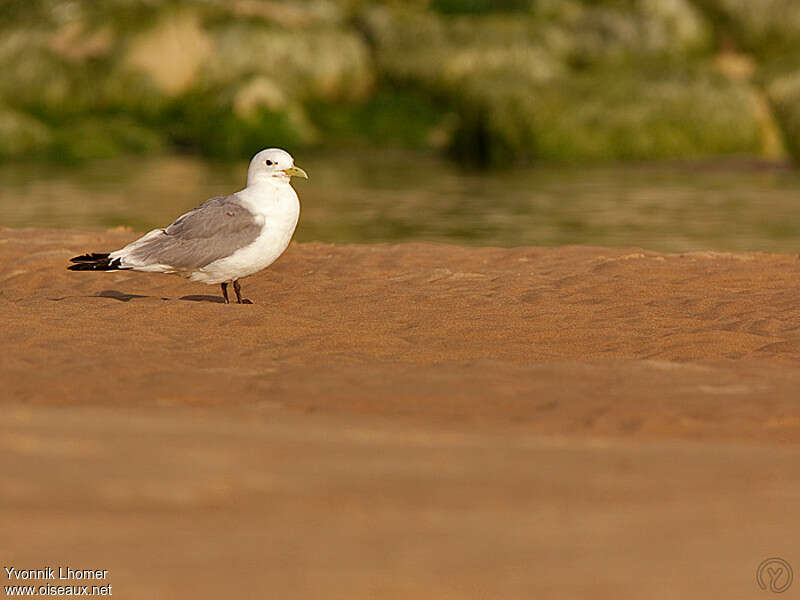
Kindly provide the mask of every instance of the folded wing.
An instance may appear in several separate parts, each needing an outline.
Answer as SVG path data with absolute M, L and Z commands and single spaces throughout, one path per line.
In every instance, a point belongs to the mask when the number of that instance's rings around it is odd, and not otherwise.
M 122 266 L 139 270 L 148 270 L 168 272 L 179 271 L 189 271 L 201 268 L 215 261 L 229 256 L 254 242 L 261 233 L 263 223 L 241 203 L 235 195 L 211 198 L 195 209 L 183 215 L 166 228 L 154 230 L 120 250 L 110 254 L 110 259 L 120 258 Z

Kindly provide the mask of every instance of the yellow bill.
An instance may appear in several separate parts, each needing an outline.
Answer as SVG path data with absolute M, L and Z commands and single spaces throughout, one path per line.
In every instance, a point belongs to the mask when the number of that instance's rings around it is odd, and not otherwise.
M 296 166 L 292 166 L 284 171 L 287 175 L 292 176 L 302 177 L 303 178 L 308 179 L 308 175 L 303 169 Z

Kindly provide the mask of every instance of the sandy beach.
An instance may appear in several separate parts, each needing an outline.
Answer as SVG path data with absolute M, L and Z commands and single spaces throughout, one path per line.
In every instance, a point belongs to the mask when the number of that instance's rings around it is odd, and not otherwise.
M 65 270 L 69 257 L 88 251 L 113 250 L 137 236 L 129 231 L 94 232 L 0 229 L 3 418 L 0 528 L 11 554 L 8 565 L 109 569 L 109 580 L 125 598 L 279 597 L 284 598 L 634 598 L 756 598 L 755 568 L 767 556 L 779 555 L 800 567 L 791 499 L 800 494 L 796 468 L 800 452 L 800 282 L 796 255 L 715 253 L 661 254 L 636 248 L 475 248 L 430 244 L 372 245 L 294 244 L 273 267 L 242 282 L 253 305 L 223 305 L 218 289 L 175 277 L 125 272 L 77 273 Z

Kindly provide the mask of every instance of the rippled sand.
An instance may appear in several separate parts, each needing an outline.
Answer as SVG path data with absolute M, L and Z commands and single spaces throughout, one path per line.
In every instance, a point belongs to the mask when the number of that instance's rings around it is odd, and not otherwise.
M 77 273 L 64 270 L 70 255 L 119 247 L 132 233 L 0 229 L 2 384 L 0 527 L 4 533 L 4 563 L 27 568 L 62 565 L 82 569 L 108 569 L 115 592 L 129 598 L 281 597 L 310 598 L 753 597 L 756 565 L 770 555 L 793 559 L 800 430 L 800 314 L 796 255 L 695 253 L 666 255 L 648 251 L 586 247 L 481 249 L 429 244 L 342 246 L 295 243 L 275 266 L 242 282 L 254 305 L 222 305 L 216 289 L 174 277 L 132 273 Z

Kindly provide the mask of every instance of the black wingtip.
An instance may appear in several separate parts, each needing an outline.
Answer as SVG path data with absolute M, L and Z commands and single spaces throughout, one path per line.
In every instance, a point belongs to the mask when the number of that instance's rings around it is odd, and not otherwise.
M 67 270 L 78 271 L 99 271 L 122 270 L 121 258 L 109 259 L 109 253 L 87 253 L 87 254 L 75 257 L 69 260 L 75 264 L 67 266 Z
M 99 261 L 104 259 L 108 259 L 110 253 L 88 253 L 83 255 L 77 256 L 70 259 L 71 262 L 82 263 Z

